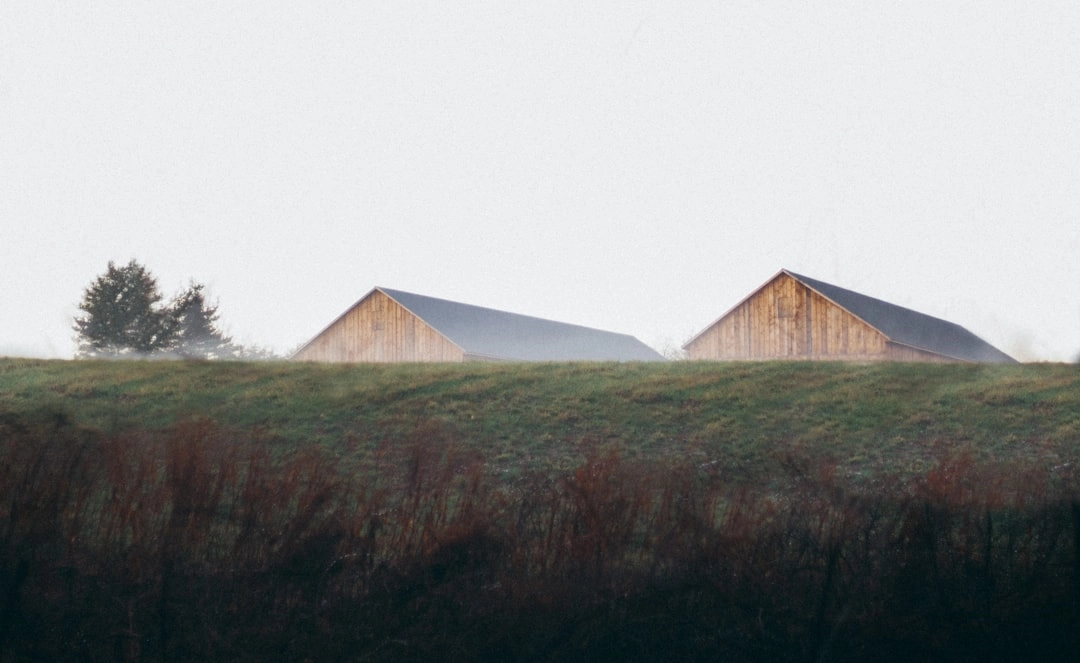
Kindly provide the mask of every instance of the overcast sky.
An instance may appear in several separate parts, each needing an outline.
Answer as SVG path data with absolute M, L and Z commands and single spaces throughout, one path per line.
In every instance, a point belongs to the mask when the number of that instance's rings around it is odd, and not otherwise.
M 84 288 L 112 262 L 136 259 L 151 270 L 168 298 L 195 278 L 217 299 L 223 327 L 239 341 L 285 352 L 306 341 L 376 285 L 632 334 L 658 349 L 679 346 L 783 267 L 958 323 L 1021 360 L 1072 360 L 1080 347 L 1080 2 L 1062 1 L 746 2 L 359 2 L 69 3 L 11 0 L 0 5 L 0 354 L 72 357 L 71 321 Z

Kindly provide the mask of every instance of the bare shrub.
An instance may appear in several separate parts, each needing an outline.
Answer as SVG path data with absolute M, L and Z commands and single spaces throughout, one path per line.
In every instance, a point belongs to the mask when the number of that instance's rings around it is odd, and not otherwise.
M 421 421 L 409 439 L 386 441 L 371 456 L 371 470 L 346 474 L 335 455 L 316 446 L 285 453 L 268 435 L 192 421 L 160 432 L 102 434 L 78 429 L 56 413 L 0 422 L 0 660 L 165 660 L 201 658 L 251 660 L 666 659 L 791 660 L 1003 660 L 1035 654 L 1042 660 L 1065 660 L 1075 651 L 1080 590 L 1080 508 L 1073 478 L 1038 466 L 1000 468 L 967 452 L 942 457 L 934 470 L 913 481 L 883 480 L 872 485 L 847 483 L 830 463 L 793 455 L 785 465 L 790 475 L 759 487 L 738 486 L 687 462 L 644 463 L 598 448 L 571 472 L 502 481 L 443 424 Z M 348 453 L 360 440 L 344 440 Z

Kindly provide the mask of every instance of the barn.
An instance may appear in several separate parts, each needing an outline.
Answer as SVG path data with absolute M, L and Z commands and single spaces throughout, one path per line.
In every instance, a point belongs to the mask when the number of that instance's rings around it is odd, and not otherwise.
M 447 362 L 480 361 L 656 361 L 664 358 L 632 336 L 563 323 L 380 287 L 375 287 L 292 356 L 296 360 L 330 362 Z
M 827 360 L 1015 363 L 1015 360 L 959 325 L 782 269 L 770 279 L 684 345 L 689 359 L 730 360 L 815 359 Z

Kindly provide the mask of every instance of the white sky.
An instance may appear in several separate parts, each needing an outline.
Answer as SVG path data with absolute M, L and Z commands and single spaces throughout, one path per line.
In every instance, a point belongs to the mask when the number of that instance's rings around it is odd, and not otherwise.
M 167 298 L 195 278 L 218 300 L 223 327 L 239 341 L 285 351 L 309 339 L 375 285 L 633 334 L 654 347 L 679 346 L 783 267 L 956 322 L 1023 360 L 1072 360 L 1080 348 L 1080 5 L 1066 1 L 744 2 L 371 2 L 81 3 L 10 0 L 0 6 L 0 354 L 70 357 L 74 350 L 71 322 L 85 287 L 113 261 L 139 260 L 155 274 Z

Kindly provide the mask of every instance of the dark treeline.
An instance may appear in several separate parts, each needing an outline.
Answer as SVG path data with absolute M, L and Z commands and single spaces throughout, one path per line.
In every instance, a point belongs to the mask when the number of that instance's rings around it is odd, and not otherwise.
M 435 426 L 419 427 L 414 438 L 380 450 L 369 476 L 343 475 L 331 453 L 312 449 L 277 458 L 261 435 L 194 422 L 159 433 L 101 433 L 81 429 L 57 414 L 0 418 L 0 660 L 160 661 L 193 660 L 727 660 L 732 661 L 1075 660 L 1080 622 L 1080 507 L 1071 477 L 1049 469 L 992 467 L 964 455 L 942 458 L 937 470 L 916 481 L 852 488 L 803 457 L 784 458 L 790 475 L 761 490 L 730 485 L 701 467 L 633 463 L 601 451 L 566 475 L 516 478 L 509 485 L 489 475 L 483 463 Z

